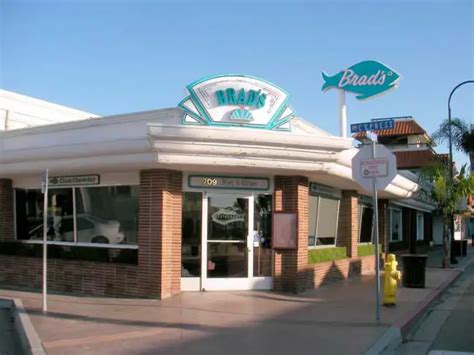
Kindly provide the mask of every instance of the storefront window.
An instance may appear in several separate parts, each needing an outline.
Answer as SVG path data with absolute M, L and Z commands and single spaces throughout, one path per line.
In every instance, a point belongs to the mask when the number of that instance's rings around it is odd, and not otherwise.
M 365 205 L 359 204 L 359 243 L 372 243 L 372 237 L 373 215 L 373 210 L 372 206 Z
M 402 214 L 400 209 L 397 209 L 393 208 L 389 210 L 391 211 L 390 227 L 390 241 L 393 242 L 401 241 L 402 239 L 401 229 L 402 227 Z
M 50 189 L 48 195 L 47 239 L 51 241 L 87 244 L 88 243 L 137 245 L 138 186 L 121 186 L 119 187 L 97 187 Z M 43 240 L 43 195 L 40 190 L 27 190 L 17 189 L 15 197 L 16 211 L 17 240 Z
M 198 192 L 185 192 L 183 198 L 182 225 L 182 260 L 181 277 L 199 277 L 201 274 L 201 232 L 202 210 L 202 194 Z
M 309 195 L 309 213 L 308 226 L 309 230 L 308 241 L 308 246 L 323 246 L 336 245 L 337 228 L 339 209 L 339 199 L 319 196 L 315 196 Z
M 77 229 L 77 242 L 83 243 L 130 244 L 132 245 L 137 244 L 137 226 L 138 204 L 138 187 L 134 186 L 115 186 L 111 187 L 87 187 L 75 189 L 76 197 Z

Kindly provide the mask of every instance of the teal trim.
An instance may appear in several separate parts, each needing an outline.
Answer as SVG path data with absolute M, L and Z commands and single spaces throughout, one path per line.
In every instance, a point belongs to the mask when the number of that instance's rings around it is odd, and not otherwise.
M 192 188 L 207 189 L 212 189 L 231 190 L 266 191 L 270 190 L 270 179 L 265 177 L 248 177 L 236 176 L 216 175 L 188 175 L 188 187 Z M 254 179 L 265 180 L 267 183 L 267 188 L 263 189 L 264 188 L 251 188 L 227 187 L 199 186 L 193 186 L 191 183 L 191 177 L 204 178 L 225 178 L 248 179 Z
M 205 110 L 200 101 L 194 92 L 195 91 L 190 91 L 190 93 L 191 99 L 202 116 L 205 120 L 208 125 L 212 125 L 212 123 L 214 123 L 210 116 L 208 115 L 207 110 Z
M 181 124 L 184 125 L 185 125 L 202 126 L 206 124 L 201 121 L 193 123 L 194 122 L 187 122 L 185 121 L 185 117 L 184 115 L 181 119 Z
M 278 122 L 270 129 L 272 130 L 276 130 L 280 127 L 289 122 L 296 116 L 292 115 L 289 115 L 291 116 L 287 116 L 287 118 Z M 291 130 L 288 128 L 282 128 L 279 130 Z
M 187 97 L 180 101 L 180 102 L 178 105 L 178 106 L 191 116 L 195 118 L 201 122 L 205 123 L 206 122 L 202 117 L 191 111 L 183 105 L 189 98 L 196 107 L 196 103 L 192 99 L 190 96 L 187 96 Z M 199 108 L 195 107 L 198 109 L 199 112 Z
M 200 122 L 204 124 L 206 123 L 202 118 L 194 113 L 187 109 L 186 108 L 180 107 L 185 113 L 194 118 Z

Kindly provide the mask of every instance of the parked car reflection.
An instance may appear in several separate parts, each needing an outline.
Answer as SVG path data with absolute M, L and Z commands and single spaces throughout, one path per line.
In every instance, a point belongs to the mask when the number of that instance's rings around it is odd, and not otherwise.
M 114 220 L 104 220 L 88 214 L 79 214 L 77 217 L 77 242 L 83 243 L 119 244 L 124 242 L 125 237 L 119 222 Z M 67 216 L 63 217 L 48 217 L 48 240 L 53 240 L 70 242 L 74 242 L 74 221 L 73 216 Z M 29 231 L 29 239 L 36 240 L 43 238 L 43 223 Z

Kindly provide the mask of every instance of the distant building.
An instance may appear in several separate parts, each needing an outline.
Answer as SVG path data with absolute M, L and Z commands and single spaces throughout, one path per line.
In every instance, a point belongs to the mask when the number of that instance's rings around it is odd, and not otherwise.
M 397 158 L 397 168 L 400 170 L 410 170 L 417 173 L 421 167 L 428 166 L 437 161 L 447 161 L 447 154 L 437 154 L 433 149 L 436 145 L 428 134 L 411 115 L 403 117 L 395 117 L 395 127 L 392 129 L 388 129 L 376 131 L 379 143 L 384 145 L 389 149 L 393 151 Z M 367 137 L 366 132 L 361 132 L 354 135 L 354 138 L 367 145 L 370 141 Z
M 59 123 L 68 122 L 100 117 L 98 115 L 78 110 L 46 101 L 34 98 L 5 90 L 0 90 L 0 131 L 4 131 Z
M 397 159 L 397 169 L 403 174 L 404 170 L 407 174 L 414 176 L 419 176 L 420 169 L 424 167 L 429 166 L 436 162 L 448 163 L 448 154 L 437 154 L 434 149 L 436 144 L 423 127 L 411 116 L 403 116 L 401 117 L 393 117 L 395 124 L 393 129 L 377 130 L 373 132 L 377 134 L 377 139 L 379 143 L 384 145 L 394 153 Z M 427 225 L 427 233 L 431 234 L 427 239 L 438 245 L 443 244 L 443 219 L 440 214 L 432 213 L 424 223 Z M 421 182 L 420 185 L 419 198 L 430 201 L 429 184 Z M 370 143 L 366 132 L 361 132 L 352 136 L 364 144 Z M 418 227 L 421 223 L 417 222 L 412 225 Z

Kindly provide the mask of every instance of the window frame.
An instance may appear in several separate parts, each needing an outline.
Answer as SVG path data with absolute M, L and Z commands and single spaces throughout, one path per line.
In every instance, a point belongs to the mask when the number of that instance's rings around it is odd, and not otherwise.
M 336 246 L 337 244 L 338 229 L 340 206 L 341 199 L 339 196 L 335 196 L 323 194 L 311 194 L 311 192 L 308 196 L 308 226 L 309 224 L 309 197 L 316 197 L 318 200 L 317 204 L 318 206 L 316 213 L 316 220 L 315 241 L 315 245 L 308 245 L 308 249 L 316 249 L 331 248 Z M 317 245 L 318 237 L 318 232 L 320 212 L 321 198 L 331 199 L 337 201 L 337 208 L 335 226 L 336 224 L 334 240 L 334 244 L 321 245 Z M 309 239 L 309 232 L 308 237 Z
M 374 209 L 372 204 L 358 202 L 358 244 L 361 245 L 369 245 L 374 244 L 374 237 L 373 233 L 374 221 Z M 372 209 L 372 221 L 370 242 L 361 242 L 362 221 L 363 211 L 364 208 L 368 208 Z
M 390 216 L 389 235 L 389 242 L 392 243 L 402 242 L 403 240 L 403 220 L 402 209 L 400 208 L 393 207 L 389 207 L 390 212 Z M 393 211 L 395 210 L 399 212 L 399 226 L 400 224 L 399 231 L 399 239 L 397 240 L 393 240 L 392 237 L 393 236 L 392 229 L 392 225 Z
M 74 235 L 74 242 L 54 241 L 46 241 L 46 245 L 70 246 L 115 249 L 139 249 L 138 238 L 137 239 L 137 244 L 115 244 L 89 243 L 77 242 L 77 227 L 76 194 L 76 188 L 105 187 L 117 187 L 122 186 L 139 187 L 139 184 L 125 184 L 121 185 L 111 184 L 106 185 L 62 186 L 56 186 L 48 189 L 48 192 L 55 189 L 72 189 L 73 205 L 73 213 Z M 43 244 L 43 240 L 36 240 L 18 239 L 17 230 L 17 211 L 16 190 L 37 190 L 41 191 L 41 187 L 21 187 L 17 186 L 13 188 L 14 194 L 13 192 L 14 236 L 16 242 L 27 244 Z M 138 232 L 138 225 L 137 227 L 137 234 Z

